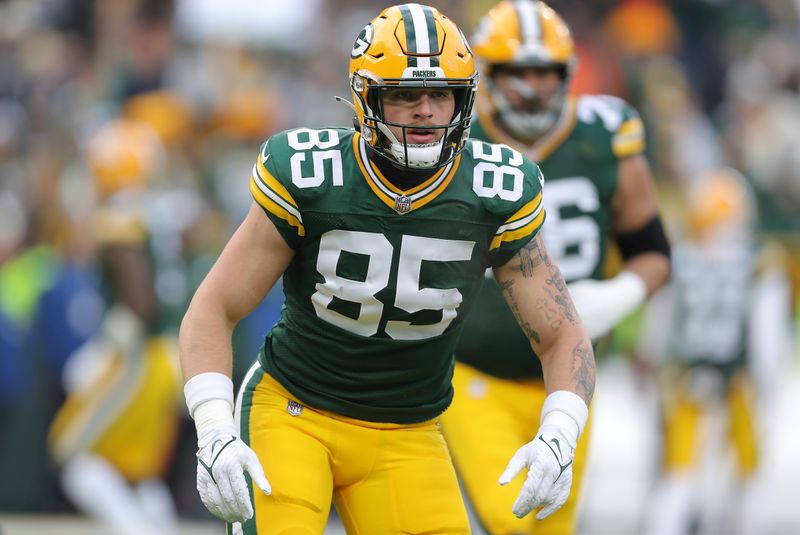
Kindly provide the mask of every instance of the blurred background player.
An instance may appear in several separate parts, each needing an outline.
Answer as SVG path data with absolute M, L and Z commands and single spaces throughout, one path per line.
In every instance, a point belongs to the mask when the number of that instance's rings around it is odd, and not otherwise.
M 665 282 L 669 273 L 669 246 L 658 215 L 650 168 L 644 156 L 644 127 L 636 111 L 622 100 L 606 95 L 568 96 L 568 83 L 577 63 L 571 32 L 558 14 L 541 1 L 501 2 L 485 16 L 470 43 L 483 71 L 471 136 L 491 142 L 507 144 L 541 165 L 545 178 L 547 221 L 543 228 L 544 240 L 564 275 L 585 325 L 593 339 L 602 336 Z M 494 535 L 514 533 L 567 534 L 575 532 L 577 503 L 588 444 L 588 432 L 583 435 L 576 451 L 573 490 L 565 507 L 541 522 L 508 515 L 517 491 L 494 485 L 508 456 L 539 422 L 541 408 L 546 395 L 540 363 L 504 301 L 497 283 L 487 276 L 479 295 L 477 308 L 468 319 L 457 352 L 454 402 L 443 418 L 443 428 L 468 498 L 483 529 Z M 624 264 L 618 275 L 601 281 L 610 231 L 619 247 Z
M 788 354 L 790 302 L 785 253 L 776 244 L 759 244 L 755 232 L 755 202 L 743 177 L 731 168 L 705 172 L 686 187 L 684 228 L 674 251 L 673 281 L 652 301 L 652 321 L 644 338 L 648 353 L 667 352 L 660 376 L 663 438 L 661 474 L 651 500 L 645 531 L 648 535 L 684 535 L 697 532 L 708 519 L 711 506 L 703 497 L 704 476 L 714 475 L 716 489 L 722 489 L 720 470 L 720 442 L 730 447 L 735 455 L 734 495 L 724 500 L 729 506 L 726 525 L 706 525 L 702 532 L 751 534 L 764 533 L 769 519 L 766 509 L 769 503 L 760 480 L 760 458 L 765 448 L 764 433 L 758 414 L 771 409 L 756 402 L 763 392 L 773 391 L 780 358 Z
M 172 498 L 161 478 L 170 461 L 178 430 L 180 384 L 177 372 L 177 344 L 166 335 L 154 278 L 153 223 L 148 187 L 165 155 L 158 134 L 144 123 L 130 119 L 115 119 L 102 126 L 90 140 L 85 154 L 96 189 L 98 204 L 91 221 L 107 308 L 98 332 L 68 360 L 64 373 L 64 386 L 69 395 L 52 423 L 49 439 L 52 455 L 61 468 L 61 482 L 66 496 L 82 511 L 105 522 L 116 534 L 174 534 L 176 519 Z

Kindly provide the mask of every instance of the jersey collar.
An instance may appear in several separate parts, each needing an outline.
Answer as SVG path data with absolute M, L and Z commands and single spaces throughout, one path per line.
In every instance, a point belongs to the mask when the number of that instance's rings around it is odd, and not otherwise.
M 429 203 L 439 196 L 451 182 L 459 165 L 461 158 L 460 154 L 451 162 L 440 169 L 432 176 L 423 182 L 407 190 L 403 190 L 392 184 L 368 158 L 367 145 L 358 132 L 353 138 L 353 148 L 357 162 L 367 183 L 377 197 L 385 204 L 401 215 L 417 209 Z

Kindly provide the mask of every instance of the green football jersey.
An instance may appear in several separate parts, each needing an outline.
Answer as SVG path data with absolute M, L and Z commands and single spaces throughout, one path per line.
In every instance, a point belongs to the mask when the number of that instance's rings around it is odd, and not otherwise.
M 600 278 L 607 248 L 607 232 L 612 218 L 611 205 L 617 186 L 619 159 L 643 152 L 645 146 L 643 124 L 636 111 L 619 98 L 602 95 L 588 95 L 570 99 L 562 116 L 550 133 L 529 147 L 522 145 L 500 129 L 491 116 L 479 116 L 472 128 L 472 137 L 495 143 L 506 143 L 539 164 L 546 180 L 544 203 L 549 218 L 542 230 L 544 242 L 567 282 L 587 278 Z M 542 369 L 538 359 L 507 306 L 497 284 L 490 275 L 477 296 L 475 311 L 467 318 L 463 335 L 457 348 L 457 359 L 494 376 L 511 379 L 542 378 Z
M 471 139 L 459 156 L 417 187 L 403 191 L 391 184 L 367 158 L 367 145 L 353 129 L 300 129 L 277 134 L 264 143 L 250 179 L 250 191 L 296 255 L 282 278 L 286 298 L 280 322 L 268 334 L 260 358 L 261 366 L 288 390 L 310 406 L 367 421 L 409 423 L 433 419 L 450 404 L 453 354 L 466 311 L 471 307 L 487 268 L 504 264 L 538 233 L 544 219 L 541 189 L 543 180 L 538 167 L 512 148 Z

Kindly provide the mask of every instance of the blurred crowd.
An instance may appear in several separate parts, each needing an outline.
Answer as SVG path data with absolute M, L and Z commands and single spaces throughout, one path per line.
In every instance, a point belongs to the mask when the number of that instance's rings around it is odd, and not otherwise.
M 296 126 L 351 125 L 351 111 L 333 100 L 333 95 L 347 95 L 346 64 L 353 37 L 376 12 L 376 3 L 365 0 L 227 0 L 0 0 L 0 475 L 0 511 L 55 512 L 72 510 L 57 484 L 57 470 L 46 445 L 49 425 L 66 395 L 65 370 L 72 355 L 100 330 L 106 308 L 97 251 L 112 223 L 97 217 L 112 194 L 137 182 L 144 190 L 155 288 L 166 332 L 175 333 L 187 301 L 251 203 L 247 183 L 259 143 L 274 132 Z M 678 233 L 686 211 L 685 195 L 693 179 L 707 171 L 726 167 L 737 168 L 755 196 L 758 235 L 775 244 L 777 261 L 788 275 L 791 307 L 796 310 L 800 271 L 800 4 L 796 0 L 554 0 L 549 3 L 566 19 L 577 42 L 579 62 L 571 88 L 573 93 L 604 93 L 623 97 L 641 112 L 648 130 L 648 154 L 654 170 L 665 222 Z M 166 475 L 180 516 L 207 517 L 194 488 L 194 428 L 185 418 Z M 250 363 L 266 330 L 279 317 L 280 291 L 237 328 L 235 384 Z M 495 2 L 491 0 L 429 2 L 469 30 Z

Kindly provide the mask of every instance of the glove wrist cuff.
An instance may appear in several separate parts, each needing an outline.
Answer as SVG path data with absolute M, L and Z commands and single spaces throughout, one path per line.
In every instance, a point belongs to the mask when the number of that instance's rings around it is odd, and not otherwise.
M 575 424 L 577 433 L 575 439 L 577 441 L 585 426 L 588 419 L 588 407 L 583 399 L 575 393 L 564 390 L 560 390 L 551 393 L 547 396 L 544 402 L 541 415 L 541 425 L 552 423 L 556 423 L 561 427 L 563 420 L 558 413 L 569 417 Z
M 234 421 L 231 405 L 226 401 L 217 399 L 212 399 L 204 402 L 197 406 L 195 412 L 194 420 L 197 431 L 198 440 L 198 444 L 201 448 L 210 442 L 211 437 L 221 434 L 239 436 L 237 428 Z
M 221 373 L 213 372 L 205 372 L 196 375 L 189 379 L 184 386 L 184 394 L 188 410 L 191 417 L 196 419 L 195 412 L 200 405 L 211 400 L 221 400 L 227 402 L 232 413 L 234 403 L 233 396 L 233 384 L 230 378 Z

